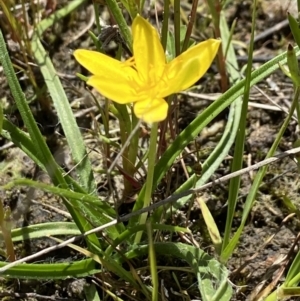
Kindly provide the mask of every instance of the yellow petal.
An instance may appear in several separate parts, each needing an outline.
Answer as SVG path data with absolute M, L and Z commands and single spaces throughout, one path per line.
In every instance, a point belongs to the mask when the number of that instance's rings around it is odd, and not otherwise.
M 164 70 L 166 62 L 164 51 L 160 41 L 158 33 L 156 29 L 147 21 L 138 15 L 134 20 L 132 25 L 133 41 L 133 49 L 136 66 L 138 72 L 140 76 L 142 81 L 146 82 L 153 81 L 160 78 Z
M 210 39 L 190 48 L 186 51 L 173 60 L 166 66 L 165 73 L 165 81 L 167 84 L 161 91 L 159 96 L 164 97 L 171 94 L 179 92 L 188 88 L 191 86 L 204 75 L 212 63 L 217 53 L 221 40 Z
M 136 70 L 130 67 L 128 63 L 121 62 L 101 53 L 94 51 L 80 49 L 73 52 L 76 59 L 81 65 L 94 74 L 87 82 L 87 84 L 92 86 L 105 96 L 119 103 L 127 103 L 136 101 L 140 98 L 135 89 L 137 85 L 136 83 L 139 79 Z
M 102 77 L 96 76 L 92 76 L 88 79 L 87 84 L 93 87 L 104 96 L 118 103 L 123 104 L 134 102 L 140 99 L 140 96 L 136 92 L 132 85 L 129 84 L 128 81 L 124 81 L 118 77 L 117 81 L 116 78 L 108 77 L 100 76 Z
M 92 74 L 101 76 L 101 74 L 106 75 L 113 72 L 116 74 L 123 76 L 124 74 L 124 63 L 101 53 L 95 51 L 80 49 L 74 51 L 74 56 L 77 61 L 85 68 L 92 73 Z
M 136 102 L 134 105 L 134 112 L 137 117 L 148 123 L 152 123 L 161 121 L 165 119 L 166 119 L 168 111 L 168 106 L 167 102 L 163 99 L 147 99 L 145 100 Z

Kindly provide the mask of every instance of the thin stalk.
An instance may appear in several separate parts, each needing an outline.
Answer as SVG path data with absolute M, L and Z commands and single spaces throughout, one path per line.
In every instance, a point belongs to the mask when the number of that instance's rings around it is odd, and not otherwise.
M 234 159 L 232 163 L 231 172 L 233 172 L 241 169 L 243 161 L 245 136 L 246 130 L 246 120 L 245 116 L 247 116 L 249 96 L 250 94 L 250 84 L 252 64 L 253 49 L 253 45 L 255 26 L 253 25 L 251 31 L 251 42 L 249 46 L 249 58 L 247 67 L 245 87 L 244 90 L 244 97 L 242 106 L 241 117 L 235 145 L 234 154 Z M 237 177 L 230 180 L 228 203 L 228 210 L 225 229 L 224 238 L 222 248 L 224 250 L 229 242 L 230 238 L 232 223 L 238 196 L 241 177 Z M 253 24 L 255 24 L 256 12 L 256 1 L 254 1 L 254 6 L 253 10 L 252 19 Z
M 207 3 L 209 7 L 212 17 L 214 26 L 215 38 L 221 38 L 220 22 L 222 10 L 222 4 L 219 0 L 213 1 L 215 0 L 208 0 Z M 222 47 L 219 47 L 218 55 L 217 56 L 217 60 L 219 72 L 221 76 L 221 88 L 222 92 L 223 92 L 227 91 L 228 87 L 228 80 L 226 71 L 224 53 L 223 55 Z
M 186 49 L 187 50 L 190 38 L 194 24 L 196 16 L 198 4 L 198 0 L 193 0 L 191 11 L 191 13 L 189 17 L 189 22 L 187 28 L 187 29 L 184 41 L 182 48 L 182 51 L 183 53 Z
M 174 0 L 174 26 L 175 44 L 175 51 L 177 57 L 180 53 L 180 0 Z
M 159 286 L 157 268 L 157 266 L 156 255 L 153 240 L 153 231 L 152 227 L 151 222 L 148 221 L 146 224 L 147 232 L 148 236 L 149 254 L 150 270 L 151 274 L 152 286 L 152 301 L 157 301 L 158 299 L 158 290 Z
M 225 49 L 224 54 L 225 59 L 227 59 L 227 55 L 229 51 L 230 46 L 232 41 L 234 31 L 236 26 L 237 21 L 237 17 L 236 19 L 234 19 L 230 29 L 229 38 L 228 36 L 227 44 Z
M 146 187 L 144 201 L 143 208 L 144 208 L 150 205 L 152 192 L 153 184 L 154 169 L 156 160 L 157 139 L 158 129 L 158 123 L 154 123 L 151 128 L 150 143 L 148 157 L 148 171 L 146 183 Z M 141 215 L 139 219 L 139 224 L 145 224 L 147 217 L 148 213 L 146 212 Z M 138 244 L 141 240 L 142 232 L 138 232 L 136 235 L 134 243 Z
M 95 21 L 97 29 L 97 34 L 100 35 L 101 31 L 100 20 L 99 9 L 99 5 L 95 2 L 93 2 L 94 9 L 95 15 Z

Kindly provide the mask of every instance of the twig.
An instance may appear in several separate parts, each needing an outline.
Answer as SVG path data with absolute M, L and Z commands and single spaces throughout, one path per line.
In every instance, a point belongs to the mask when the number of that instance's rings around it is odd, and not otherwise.
M 289 23 L 288 19 L 286 19 L 278 23 L 272 27 L 265 30 L 259 34 L 254 37 L 254 43 L 269 36 L 285 27 L 289 25 Z M 247 43 L 248 44 L 250 43 L 250 39 Z

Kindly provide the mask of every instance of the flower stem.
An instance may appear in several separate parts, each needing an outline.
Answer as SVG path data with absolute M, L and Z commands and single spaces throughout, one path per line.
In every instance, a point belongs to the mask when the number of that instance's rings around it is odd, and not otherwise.
M 158 128 L 158 123 L 154 123 L 152 126 L 151 130 L 150 139 L 150 143 L 148 157 L 148 172 L 146 182 L 146 186 L 144 202 L 143 207 L 144 208 L 150 205 L 152 192 L 153 184 L 153 180 L 154 170 L 156 158 L 157 136 Z M 148 213 L 144 213 L 140 216 L 139 223 L 140 224 L 145 224 L 147 217 Z M 142 232 L 141 231 L 136 234 L 135 241 L 133 241 L 137 244 L 141 241 Z

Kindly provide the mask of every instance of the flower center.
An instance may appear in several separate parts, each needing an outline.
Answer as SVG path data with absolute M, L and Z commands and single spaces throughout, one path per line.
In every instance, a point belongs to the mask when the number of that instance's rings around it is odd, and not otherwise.
M 133 78 L 132 77 L 133 87 L 137 94 L 141 99 L 149 98 L 153 99 L 158 98 L 158 94 L 159 95 L 161 90 L 167 85 L 165 78 L 164 73 L 160 74 L 157 74 L 157 70 L 154 65 L 149 65 L 148 74 L 147 78 L 146 78 L 140 74 L 136 67 L 135 61 L 133 56 L 131 58 L 124 62 L 125 66 L 134 69 L 137 73 L 137 77 Z

